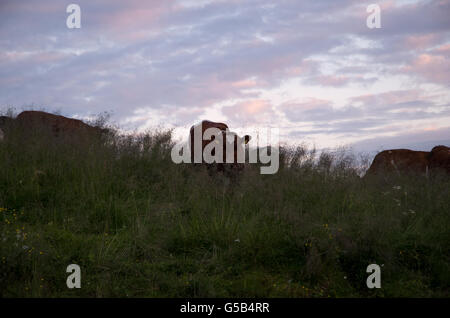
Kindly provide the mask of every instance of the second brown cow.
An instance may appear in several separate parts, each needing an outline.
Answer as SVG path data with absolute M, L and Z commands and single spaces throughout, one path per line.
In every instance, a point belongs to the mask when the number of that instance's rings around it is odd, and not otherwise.
M 376 155 L 371 165 L 366 174 L 367 176 L 374 175 L 385 175 L 392 174 L 401 175 L 410 174 L 428 176 L 432 172 L 446 172 L 450 175 L 450 148 L 445 146 L 435 146 L 431 152 L 421 151 L 415 151 L 407 149 L 395 149 L 382 151 Z

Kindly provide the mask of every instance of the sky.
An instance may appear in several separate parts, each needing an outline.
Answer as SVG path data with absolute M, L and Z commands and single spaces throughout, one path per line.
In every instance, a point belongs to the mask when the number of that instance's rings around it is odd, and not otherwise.
M 42 109 L 75 118 L 85 119 L 106 112 L 111 114 L 111 121 L 125 131 L 141 131 L 158 128 L 173 128 L 177 139 L 187 138 L 189 128 L 203 119 L 227 123 L 231 130 L 241 133 L 272 127 L 280 128 L 280 142 L 288 144 L 307 144 L 322 148 L 349 146 L 358 151 L 376 151 L 393 148 L 406 148 L 429 151 L 434 144 L 450 144 L 450 0 L 386 0 L 382 1 L 344 0 L 166 0 L 162 1 L 116 0 L 0 0 L 0 109 Z M 72 3 L 78 4 L 81 10 L 81 28 L 68 29 L 66 7 Z M 372 3 L 379 4 L 382 28 L 368 28 L 366 22 L 368 15 L 367 8 Z

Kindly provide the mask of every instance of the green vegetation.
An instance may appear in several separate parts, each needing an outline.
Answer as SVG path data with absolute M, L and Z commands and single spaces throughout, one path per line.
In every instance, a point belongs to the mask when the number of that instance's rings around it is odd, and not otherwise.
M 112 134 L 106 138 L 75 143 L 47 138 L 44 133 L 22 136 L 23 132 L 15 131 L 0 146 L 0 296 L 5 297 L 450 297 L 450 182 L 448 178 L 399 178 L 392 182 L 360 179 L 357 175 L 356 161 L 350 153 L 325 154 L 313 161 L 313 151 L 300 147 L 284 148 L 281 153 L 282 164 L 276 175 L 260 175 L 257 165 L 251 165 L 238 177 L 232 180 L 222 175 L 210 176 L 206 169 L 188 164 L 174 165 L 169 152 L 173 144 L 170 131 L 146 133 L 133 138 Z M 368 289 L 366 267 L 373 263 L 381 265 L 381 289 Z M 66 267 L 74 263 L 81 266 L 81 289 L 68 289 Z

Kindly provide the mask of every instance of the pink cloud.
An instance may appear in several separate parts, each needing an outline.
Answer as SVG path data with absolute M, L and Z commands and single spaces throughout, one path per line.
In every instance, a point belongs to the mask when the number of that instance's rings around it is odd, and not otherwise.
M 313 73 L 318 67 L 318 62 L 306 59 L 302 61 L 301 62 L 301 63 L 296 65 L 290 66 L 285 69 L 285 72 L 287 76 L 296 76 L 305 75 L 309 73 Z
M 15 63 L 50 63 L 59 61 L 67 57 L 69 55 L 64 53 L 59 52 L 47 51 L 7 51 L 0 53 L 0 59 L 2 62 Z
M 115 38 L 121 40 L 130 41 L 141 40 L 149 37 L 149 33 L 161 30 L 164 18 L 170 13 L 176 10 L 174 4 L 174 0 L 158 1 L 151 1 L 143 3 L 142 1 L 131 0 L 123 3 L 113 3 L 117 10 L 100 10 L 95 16 L 95 23 L 99 23 L 108 32 Z
M 422 93 L 420 90 L 412 89 L 410 90 L 405 90 L 391 91 L 383 93 L 377 94 L 369 94 L 357 96 L 352 98 L 352 102 L 367 104 L 376 106 L 377 105 L 384 106 L 388 105 L 404 103 L 414 101 L 422 98 Z
M 342 86 L 346 84 L 350 80 L 349 78 L 345 76 L 327 75 L 323 75 L 316 78 L 315 79 L 316 82 L 322 85 L 327 86 Z
M 39 5 L 32 5 L 28 2 L 10 1 L 4 1 L 6 2 L 1 4 L 1 9 L 4 13 L 13 14 L 19 12 L 33 12 L 29 14 L 52 13 L 56 13 L 60 12 L 65 9 L 70 2 L 66 4 L 62 3 L 55 4 L 54 2 L 43 1 L 39 1 Z
M 404 42 L 405 46 L 409 49 L 424 49 L 428 48 L 433 45 L 438 41 L 440 40 L 440 38 L 437 34 L 429 33 L 431 34 L 419 35 L 412 35 L 407 37 Z
M 256 80 L 251 79 L 248 79 L 244 80 L 236 81 L 232 83 L 231 84 L 232 88 L 233 87 L 242 89 L 253 88 L 257 86 L 257 84 Z
M 103 21 L 113 28 L 120 29 L 131 29 L 135 27 L 142 26 L 146 26 L 153 24 L 164 11 L 162 8 L 154 8 L 146 9 L 132 8 L 127 10 L 121 11 L 109 16 L 104 16 Z
M 282 105 L 282 109 L 297 110 L 310 110 L 314 109 L 327 107 L 332 103 L 328 100 L 320 99 L 312 97 L 311 98 L 307 98 L 306 100 L 299 102 L 294 101 L 288 102 Z
M 265 111 L 271 108 L 267 101 L 263 100 L 253 100 L 251 101 L 242 103 L 242 110 L 246 113 L 250 115 L 254 115 Z
M 229 118 L 242 123 L 260 123 L 269 122 L 273 120 L 275 114 L 270 103 L 266 100 L 258 99 L 254 99 L 238 103 L 232 106 L 227 106 L 222 108 L 222 112 Z
M 403 70 L 406 73 L 414 73 L 432 82 L 445 84 L 448 85 L 450 84 L 450 63 L 449 52 L 448 48 L 441 48 L 441 51 L 434 51 L 439 54 L 429 53 L 431 54 L 422 54 L 415 58 L 410 65 L 404 67 Z
M 450 56 L 450 42 L 449 44 L 445 44 L 438 47 L 433 51 L 440 54 L 448 55 L 447 56 L 447 57 Z
M 237 81 L 233 82 L 224 80 L 216 74 L 211 74 L 208 76 L 197 79 L 194 79 L 185 90 L 186 94 L 190 100 L 202 101 L 201 106 L 207 106 L 226 99 L 242 97 L 241 89 L 253 87 L 257 84 L 246 80 Z
M 285 103 L 280 106 L 280 110 L 284 113 L 288 120 L 293 121 L 303 121 L 312 114 L 318 113 L 322 113 L 332 111 L 332 101 L 312 97 L 299 101 L 294 100 Z
M 429 126 L 423 128 L 423 131 L 435 131 L 439 129 L 439 127 L 437 125 L 433 124 Z

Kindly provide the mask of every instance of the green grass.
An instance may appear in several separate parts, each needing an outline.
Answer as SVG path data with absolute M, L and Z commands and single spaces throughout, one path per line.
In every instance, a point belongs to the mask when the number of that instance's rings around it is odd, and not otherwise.
M 449 297 L 450 273 L 450 179 L 445 177 L 425 178 L 403 177 L 390 182 L 360 179 L 357 175 L 356 162 L 351 153 L 323 155 L 318 162 L 311 160 L 313 152 L 303 147 L 283 149 L 281 169 L 274 175 L 260 175 L 257 165 L 251 165 L 234 181 L 221 175 L 210 176 L 205 169 L 186 164 L 174 165 L 170 159 L 171 132 L 156 132 L 128 138 L 111 135 L 108 140 L 94 140 L 76 145 L 52 140 L 38 134 L 25 138 L 17 131 L 0 145 L 0 296 L 5 297 Z M 373 262 L 381 266 L 381 289 L 368 289 L 366 267 Z M 73 263 L 81 266 L 81 289 L 68 289 L 66 267 Z

